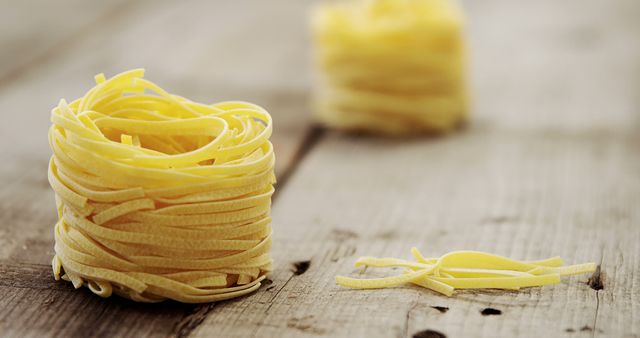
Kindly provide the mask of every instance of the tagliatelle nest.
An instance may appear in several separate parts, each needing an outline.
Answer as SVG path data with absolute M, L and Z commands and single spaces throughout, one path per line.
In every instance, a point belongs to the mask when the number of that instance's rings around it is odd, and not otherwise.
M 97 84 L 83 97 L 68 104 L 64 100 L 52 111 L 49 138 L 53 153 L 49 169 L 49 181 L 56 194 L 59 219 L 55 227 L 55 256 L 52 263 L 55 277 L 71 281 L 77 289 L 85 284 L 96 294 L 107 298 L 113 292 L 137 301 L 154 302 L 169 298 L 183 302 L 209 302 L 240 296 L 256 290 L 271 268 L 272 261 L 268 254 L 271 244 L 270 207 L 275 179 L 273 171 L 275 159 L 271 142 L 272 122 L 269 114 L 259 106 L 243 102 L 224 102 L 211 105 L 199 104 L 169 93 L 143 78 L 144 70 L 132 70 L 107 79 L 101 74 L 95 77 Z
M 458 127 L 466 118 L 468 107 L 468 97 L 466 87 L 465 51 L 462 12 L 453 0 L 352 0 L 324 3 L 315 9 L 313 19 L 314 44 L 318 79 L 315 94 L 316 117 L 322 124 L 339 129 L 361 131 L 398 136 L 421 133 L 446 133 Z

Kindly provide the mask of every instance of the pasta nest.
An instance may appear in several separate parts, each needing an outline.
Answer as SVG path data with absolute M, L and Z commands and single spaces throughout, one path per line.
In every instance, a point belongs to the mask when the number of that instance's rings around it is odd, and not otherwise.
M 358 131 L 395 136 L 402 136 L 426 133 L 441 134 L 456 130 L 467 118 L 469 102 L 466 85 L 466 54 L 463 33 L 464 20 L 461 9 L 452 0 L 354 0 L 350 1 L 322 3 L 313 13 L 312 28 L 314 39 L 317 82 L 314 95 L 316 119 L 325 126 L 350 131 Z
M 81 98 L 67 104 L 63 99 L 52 111 L 49 139 L 53 155 L 50 161 L 48 177 L 55 194 L 59 219 L 55 226 L 55 254 L 52 264 L 55 278 L 70 281 L 77 288 L 84 285 L 100 296 L 107 297 L 114 293 L 136 301 L 156 302 L 168 299 L 191 303 L 208 302 L 240 296 L 256 290 L 273 265 L 268 252 L 271 246 L 270 205 L 273 192 L 275 159 L 271 142 L 272 121 L 268 112 L 259 106 L 243 102 L 223 102 L 210 105 L 200 104 L 167 92 L 143 78 L 144 71 L 136 68 L 107 79 L 102 74 L 96 75 L 96 85 Z

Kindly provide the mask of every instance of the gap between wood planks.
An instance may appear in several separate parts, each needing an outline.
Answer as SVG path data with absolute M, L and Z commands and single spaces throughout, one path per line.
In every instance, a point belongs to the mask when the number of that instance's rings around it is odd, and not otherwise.
M 90 328 L 96 332 L 113 332 L 102 324 L 112 322 L 119 323 L 124 327 L 126 323 L 117 319 L 121 315 L 131 314 L 133 319 L 128 321 L 136 328 L 134 334 L 150 332 L 154 325 L 158 325 L 155 330 L 156 334 L 178 337 L 188 336 L 206 317 L 209 312 L 214 308 L 215 304 L 192 305 L 167 302 L 161 305 L 143 306 L 115 297 L 105 300 L 95 297 L 86 290 L 76 291 L 67 283 L 56 283 L 51 276 L 50 267 L 45 264 L 31 264 L 15 263 L 11 260 L 0 261 L 0 287 L 12 293 L 14 297 L 5 297 L 4 302 L 6 312 L 2 313 L 0 320 L 0 329 L 11 314 L 12 309 L 25 309 L 32 313 L 45 313 L 52 316 L 52 321 L 56 321 L 55 317 L 61 317 L 51 314 L 56 310 L 43 310 L 38 300 L 42 298 L 46 300 L 45 305 L 53 304 L 57 300 L 71 307 L 81 306 L 83 312 L 89 312 L 72 325 L 61 325 L 57 328 L 44 323 L 51 335 L 65 331 L 73 335 L 82 335 L 83 330 Z M 16 67 L 9 75 L 0 77 L 0 89 L 28 75 L 29 70 L 33 67 L 44 66 L 50 59 L 59 58 L 71 49 L 77 50 L 83 46 L 82 41 L 88 40 L 101 31 L 108 31 L 108 27 L 117 25 L 129 10 L 140 5 L 131 6 L 127 3 L 119 5 L 100 15 L 91 26 L 82 27 L 62 39 L 56 46 L 45 50 L 29 60 L 23 65 Z M 289 141 L 285 149 L 292 149 L 295 154 L 290 162 L 286 151 L 281 161 L 286 164 L 278 174 L 279 182 L 276 187 L 277 191 L 281 190 L 297 167 L 296 163 L 304 158 L 323 134 L 322 128 L 309 127 L 304 138 L 295 137 L 290 140 L 278 140 L 282 143 Z M 34 320 L 33 316 L 26 315 L 19 318 L 25 322 Z M 100 318 L 91 312 L 104 313 L 107 318 Z M 300 123 L 300 131 L 305 131 L 307 123 Z M 53 247 L 44 242 L 49 250 Z M 285 126 L 285 131 L 292 126 Z
M 636 234 L 623 243 L 604 235 L 624 230 L 633 215 L 625 223 L 613 217 L 608 204 L 595 207 L 622 179 L 631 168 L 626 161 L 637 146 L 636 137 L 612 134 L 524 132 L 488 132 L 475 129 L 467 133 L 436 141 L 397 142 L 377 140 L 370 142 L 329 134 L 304 161 L 279 198 L 274 214 L 278 224 L 279 249 L 275 251 L 277 261 L 313 260 L 311 268 L 300 278 L 293 276 L 288 265 L 280 264 L 273 274 L 275 290 L 218 306 L 191 336 L 202 337 L 218 332 L 235 337 L 269 335 L 295 336 L 320 332 L 328 336 L 358 336 L 354 332 L 383 336 L 413 335 L 426 330 L 436 330 L 451 337 L 458 336 L 464 328 L 456 329 L 461 321 L 476 322 L 467 326 L 466 333 L 505 334 L 520 329 L 520 334 L 531 337 L 536 325 L 554 330 L 552 335 L 568 335 L 569 328 L 589 337 L 593 330 L 597 295 L 600 303 L 596 332 L 614 333 L 618 328 L 610 324 L 621 317 L 610 318 L 612 293 L 631 283 L 616 273 L 615 247 L 628 248 Z M 553 287 L 527 289 L 520 293 L 496 291 L 461 291 L 457 297 L 443 298 L 406 287 L 401 291 L 351 292 L 336 287 L 329 277 L 352 270 L 351 255 L 334 264 L 330 257 L 338 250 L 338 238 L 353 238 L 359 254 L 388 255 L 406 248 L 407 242 L 425 243 L 429 238 L 433 252 L 445 252 L 453 247 L 494 252 L 511 257 L 536 258 L 559 254 L 572 262 L 603 261 L 601 271 L 611 277 L 611 282 L 605 279 L 605 292 L 593 292 L 598 283 L 598 273 L 592 276 L 591 288 L 587 287 L 588 275 L 577 277 Z M 430 205 L 436 216 L 394 214 L 397 207 L 419 211 L 421 205 Z M 397 175 L 392 163 L 401 163 L 402 159 L 424 158 L 443 159 L 440 167 L 436 160 L 405 162 L 403 175 Z M 376 176 L 388 177 L 384 198 L 374 192 L 384 190 L 369 183 Z M 611 181 L 595 184 L 591 194 L 585 194 L 582 188 L 600 177 L 611 177 Z M 633 201 L 637 196 L 637 185 L 632 184 L 620 198 Z M 450 176 L 459 178 L 458 186 L 465 187 L 465 195 L 456 195 Z M 487 196 L 459 212 L 471 196 Z M 467 232 L 464 240 L 456 240 L 441 229 L 450 230 L 449 234 Z M 378 159 L 387 164 L 365 175 Z M 551 250 L 535 244 L 542 241 L 549 247 L 564 246 L 562 250 Z M 418 301 L 418 307 L 410 313 L 406 332 L 408 308 Z M 360 201 L 370 196 L 366 204 L 351 212 Z M 444 314 L 431 306 L 450 307 Z M 617 199 L 610 197 L 611 206 L 617 206 Z M 396 230 L 395 237 L 386 233 L 391 229 Z M 348 223 L 348 232 L 338 227 Z M 404 231 L 396 224 L 408 224 Z M 424 178 L 410 181 L 401 177 Z M 329 200 L 321 209 L 319 201 Z
M 277 188 L 273 196 L 273 200 L 275 201 L 279 193 L 286 184 L 291 176 L 296 170 L 305 157 L 318 143 L 326 134 L 326 129 L 322 126 L 313 123 L 307 130 L 300 144 L 293 155 L 289 165 L 280 176 L 278 179 Z
M 0 287 L 12 289 L 49 290 L 48 291 L 68 293 L 75 290 L 67 284 L 54 281 L 51 275 L 49 265 L 37 264 L 16 264 L 0 261 Z M 194 305 L 186 305 L 182 315 L 176 317 L 173 325 L 166 325 L 173 328 L 167 333 L 167 337 L 174 337 L 178 338 L 187 337 L 206 319 L 208 315 L 215 307 L 217 303 L 209 303 Z M 305 136 L 295 152 L 291 165 L 282 172 L 276 188 L 282 190 L 297 168 L 299 164 L 305 157 L 325 135 L 325 130 L 321 127 L 313 125 L 308 127 Z M 308 265 L 301 264 L 296 271 L 292 271 L 292 276 L 304 273 Z M 264 286 L 269 284 L 267 279 Z M 106 311 L 107 305 L 102 310 Z
M 592 337 L 595 337 L 599 333 L 598 324 L 598 320 L 600 309 L 600 291 L 604 290 L 604 286 L 603 277 L 601 271 L 602 265 L 604 261 L 605 252 L 601 247 L 600 261 L 596 269 L 587 282 L 591 289 L 593 289 L 596 293 L 596 306 L 595 310 L 593 323 L 592 328 Z M 582 329 L 589 328 L 585 326 Z
M 304 137 L 298 148 L 295 152 L 289 166 L 279 177 L 275 192 L 272 198 L 275 204 L 277 200 L 278 194 L 286 185 L 289 180 L 305 157 L 319 142 L 326 134 L 326 128 L 315 124 L 308 127 Z M 205 320 L 208 315 L 215 307 L 218 302 L 196 305 L 191 312 L 187 314 L 177 322 L 172 331 L 167 337 L 183 338 L 189 337 L 192 332 Z M 297 274 L 305 273 L 306 269 L 300 273 L 293 271 L 290 278 Z M 263 283 L 264 286 L 271 283 Z

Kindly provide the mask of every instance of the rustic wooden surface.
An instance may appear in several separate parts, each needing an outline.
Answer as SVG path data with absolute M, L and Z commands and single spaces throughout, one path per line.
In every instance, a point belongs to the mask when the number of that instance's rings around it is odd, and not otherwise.
M 29 14 L 31 4 L 4 1 L 3 6 L 23 6 L 12 11 L 19 33 L 0 33 L 0 60 L 0 137 L 3 160 L 0 170 L 0 336 L 46 336 L 211 337 L 282 336 L 397 337 L 640 337 L 640 58 L 640 3 L 634 0 L 597 1 L 589 0 L 514 2 L 504 0 L 464 1 L 468 21 L 474 117 L 468 128 L 446 138 L 390 140 L 344 135 L 308 127 L 307 99 L 310 86 L 306 13 L 309 1 L 168 2 L 113 2 L 78 8 L 80 2 L 65 0 L 69 7 L 48 7 L 53 17 L 66 12 L 73 23 L 38 13 L 40 26 L 17 18 Z M 276 269 L 267 284 L 253 296 L 215 304 L 187 305 L 170 302 L 157 305 L 136 304 L 116 298 L 102 299 L 52 280 L 48 265 L 52 252 L 53 199 L 44 174 L 49 151 L 45 140 L 49 108 L 61 97 L 73 98 L 90 86 L 91 75 L 100 71 L 109 73 L 144 65 L 151 79 L 176 92 L 200 100 L 241 98 L 265 105 L 274 115 L 281 182 L 273 210 Z M 461 292 L 451 299 L 414 287 L 363 291 L 345 290 L 333 284 L 335 274 L 356 274 L 352 263 L 358 255 L 409 257 L 409 247 L 418 246 L 431 256 L 455 249 L 479 249 L 526 260 L 560 255 L 569 262 L 597 261 L 602 273 L 569 278 L 559 285 L 513 292 Z M 499 310 L 500 314 L 482 315 L 486 308 Z M 45 42 L 34 47 L 24 41 Z

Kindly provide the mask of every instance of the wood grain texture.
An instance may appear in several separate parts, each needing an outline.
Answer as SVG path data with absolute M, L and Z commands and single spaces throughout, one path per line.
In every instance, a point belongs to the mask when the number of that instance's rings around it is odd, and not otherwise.
M 276 149 L 278 176 L 284 177 L 307 133 L 307 64 L 306 3 L 298 1 L 277 1 L 276 5 L 251 1 L 217 2 L 205 1 L 138 1 L 129 3 L 127 9 L 95 24 L 87 34 L 76 35 L 69 30 L 93 19 L 88 16 L 72 25 L 51 20 L 28 19 L 27 6 L 16 13 L 15 21 L 23 20 L 22 26 L 12 26 L 23 34 L 11 38 L 23 42 L 29 39 L 27 30 L 57 32 L 74 38 L 41 62 L 32 63 L 4 86 L 0 86 L 0 113 L 4 121 L 0 126 L 0 154 L 7 160 L 0 163 L 0 263 L 0 336 L 85 336 L 88 329 L 95 336 L 186 336 L 199 324 L 214 305 L 182 305 L 170 302 L 159 306 L 135 304 L 115 297 L 105 301 L 85 291 L 72 292 L 66 283 L 53 283 L 49 265 L 53 252 L 53 226 L 55 218 L 53 195 L 46 179 L 46 168 L 50 152 L 47 142 L 50 109 L 63 97 L 70 99 L 78 97 L 91 87 L 93 75 L 100 72 L 110 75 L 135 67 L 145 67 L 149 78 L 170 91 L 203 102 L 240 99 L 261 104 L 272 113 L 276 127 L 272 140 Z M 7 63 L 20 64 L 19 55 L 6 53 Z M 77 309 L 66 313 L 60 309 L 66 307 Z M 3 47 L 11 44 L 0 40 Z
M 44 62 L 50 57 L 62 52 L 76 40 L 92 33 L 95 28 L 117 16 L 127 8 L 130 2 L 119 0 L 102 1 L 95 3 L 90 3 L 81 0 L 45 1 L 41 0 L 19 1 L 2 0 L 0 4 L 0 65 L 0 86 L 8 85 L 30 67 L 36 64 Z
M 3 273 L 3 277 L 0 281 L 0 293 L 4 296 L 0 303 L 0 332 L 3 336 L 20 337 L 66 336 L 83 337 L 92 336 L 117 337 L 165 337 L 178 327 L 178 320 L 192 313 L 196 306 L 171 302 L 166 302 L 159 304 L 141 304 L 115 297 L 104 299 L 97 297 L 86 289 L 76 290 L 67 283 L 55 282 L 51 277 L 50 266 L 29 264 L 0 263 L 0 269 Z
M 10 336 L 94 336 L 355 337 L 432 337 L 440 333 L 450 337 L 575 337 L 640 337 L 640 245 L 640 157 L 640 42 L 638 38 L 640 3 L 634 0 L 509 2 L 504 0 L 464 1 L 468 13 L 474 119 L 468 128 L 453 136 L 437 139 L 383 140 L 314 131 L 308 142 L 309 155 L 292 157 L 304 132 L 306 97 L 310 79 L 306 64 L 306 2 L 280 0 L 273 2 L 138 2 L 108 23 L 0 90 L 0 111 L 7 120 L 0 127 L 1 152 L 11 160 L 0 163 L 0 333 Z M 240 299 L 200 306 L 176 304 L 142 305 L 115 298 L 105 300 L 50 280 L 48 264 L 52 246 L 53 201 L 44 174 L 48 153 L 45 136 L 49 109 L 59 98 L 80 96 L 95 72 L 111 73 L 143 65 L 160 85 L 193 99 L 214 101 L 236 95 L 266 106 L 275 115 L 278 161 L 298 168 L 280 190 L 274 209 L 276 271 L 256 294 Z M 601 263 L 600 291 L 590 287 L 587 276 L 569 278 L 559 285 L 513 292 L 462 292 L 449 299 L 415 287 L 362 291 L 337 288 L 332 277 L 338 274 L 357 275 L 352 265 L 358 255 L 410 257 L 408 250 L 413 244 L 433 256 L 457 249 L 479 249 L 526 260 L 560 255 L 571 263 L 594 261 Z M 500 315 L 482 315 L 486 308 L 500 310 Z M 8 116 L 9 111 L 27 112 Z
M 468 129 L 444 139 L 381 140 L 329 134 L 321 140 L 296 171 L 274 208 L 274 257 L 279 263 L 272 277 L 274 283 L 253 296 L 218 305 L 193 334 L 198 338 L 215 334 L 231 337 L 437 337 L 574 337 L 639 337 L 640 329 L 637 322 L 640 306 L 639 280 L 640 198 L 640 76 L 639 23 L 633 18 L 640 10 L 638 2 L 538 1 L 525 4 L 494 0 L 485 2 L 467 2 L 475 118 Z M 594 290 L 588 283 L 590 275 L 569 278 L 559 285 L 513 292 L 491 291 L 465 291 L 450 299 L 415 287 L 362 291 L 346 290 L 335 285 L 333 278 L 336 274 L 357 275 L 351 265 L 359 255 L 410 257 L 409 248 L 415 245 L 434 257 L 455 249 L 483 250 L 521 259 L 537 259 L 561 254 L 570 264 L 591 261 L 601 263 L 601 290 Z M 311 261 L 306 273 L 295 275 L 295 262 Z M 433 307 L 449 308 L 444 313 Z M 371 270 L 367 276 L 380 276 Z
M 254 2 L 244 1 L 223 4 L 206 1 L 167 2 L 138 2 L 88 37 L 77 42 L 65 52 L 52 58 L 49 62 L 32 68 L 10 86 L 0 91 L 0 111 L 4 120 L 0 127 L 0 153 L 13 160 L 0 163 L 0 180 L 12 187 L 2 191 L 1 208 L 12 211 L 4 214 L 3 223 L 18 222 L 25 225 L 19 231 L 12 227 L 0 228 L 7 235 L 0 238 L 0 258 L 7 258 L 29 240 L 41 249 L 51 246 L 52 240 L 51 224 L 54 218 L 53 195 L 48 191 L 45 174 L 50 152 L 47 142 L 50 109 L 63 97 L 71 100 L 80 96 L 93 85 L 93 75 L 102 72 L 111 75 L 124 70 L 145 65 L 149 78 L 170 91 L 203 102 L 240 99 L 260 104 L 270 110 L 276 126 L 272 140 L 276 149 L 276 174 L 285 174 L 307 132 L 307 89 L 300 84 L 306 73 L 306 5 L 296 1 L 284 10 L 266 4 L 258 11 Z M 50 258 L 51 250 L 32 250 L 38 254 L 26 257 L 29 263 L 43 263 Z M 278 25 L 268 24 L 269 20 L 283 23 Z
M 535 1 L 519 4 L 502 0 L 474 1 L 463 1 L 467 12 L 473 109 L 478 124 L 489 124 L 495 128 L 503 127 L 512 130 L 543 129 L 566 130 L 604 129 L 635 131 L 640 124 L 640 117 L 637 113 L 640 102 L 640 64 L 637 60 L 640 47 L 640 20 L 640 6 L 636 0 L 590 1 Z
M 58 53 L 45 63 L 32 67 L 8 87 L 0 92 L 0 110 L 7 121 L 0 126 L 2 150 L 7 152 L 32 153 L 40 158 L 49 152 L 46 135 L 50 122 L 48 117 L 51 109 L 61 98 L 74 99 L 82 95 L 93 86 L 93 76 L 101 72 L 111 75 L 133 68 L 144 67 L 147 71 L 147 77 L 173 93 L 201 102 L 215 102 L 227 100 L 244 100 L 260 104 L 272 113 L 277 129 L 272 137 L 278 156 L 277 172 L 284 171 L 304 134 L 308 113 L 306 103 L 308 87 L 306 14 L 307 4 L 299 1 L 279 1 L 280 5 L 257 5 L 252 1 L 216 2 L 202 1 L 140 1 L 132 3 L 127 11 L 94 30 L 92 34 L 75 42 L 62 53 Z M 10 141 L 20 143 L 18 148 L 8 147 Z M 9 114 L 16 111 L 25 112 L 21 114 Z
M 253 296 L 219 305 L 195 333 L 201 338 L 219 332 L 228 337 L 265 336 L 338 336 L 405 337 L 426 329 L 436 330 L 450 337 L 538 336 L 545 334 L 555 337 L 570 336 L 571 331 L 590 326 L 594 335 L 621 337 L 638 335 L 640 327 L 633 323 L 638 310 L 638 266 L 640 230 L 636 227 L 640 214 L 636 206 L 640 200 L 639 160 L 640 138 L 634 135 L 578 133 L 563 134 L 494 132 L 478 129 L 443 140 L 386 141 L 332 136 L 323 140 L 304 162 L 286 187 L 274 209 L 275 238 L 273 254 L 278 263 L 271 287 Z M 418 246 L 431 256 L 439 256 L 451 250 L 482 250 L 520 259 L 536 259 L 559 255 L 570 263 L 601 262 L 604 276 L 604 290 L 596 291 L 587 286 L 588 276 L 568 278 L 560 285 L 512 292 L 492 291 L 458 293 L 456 297 L 448 298 L 412 286 L 385 290 L 349 290 L 335 286 L 333 278 L 336 274 L 351 275 L 356 257 L 362 255 L 410 258 L 410 246 Z M 311 262 L 309 270 L 301 275 L 293 274 L 291 263 L 307 260 Z M 482 316 L 481 311 L 488 307 L 502 310 L 501 316 Z M 443 314 L 431 306 L 447 306 L 449 311 Z

